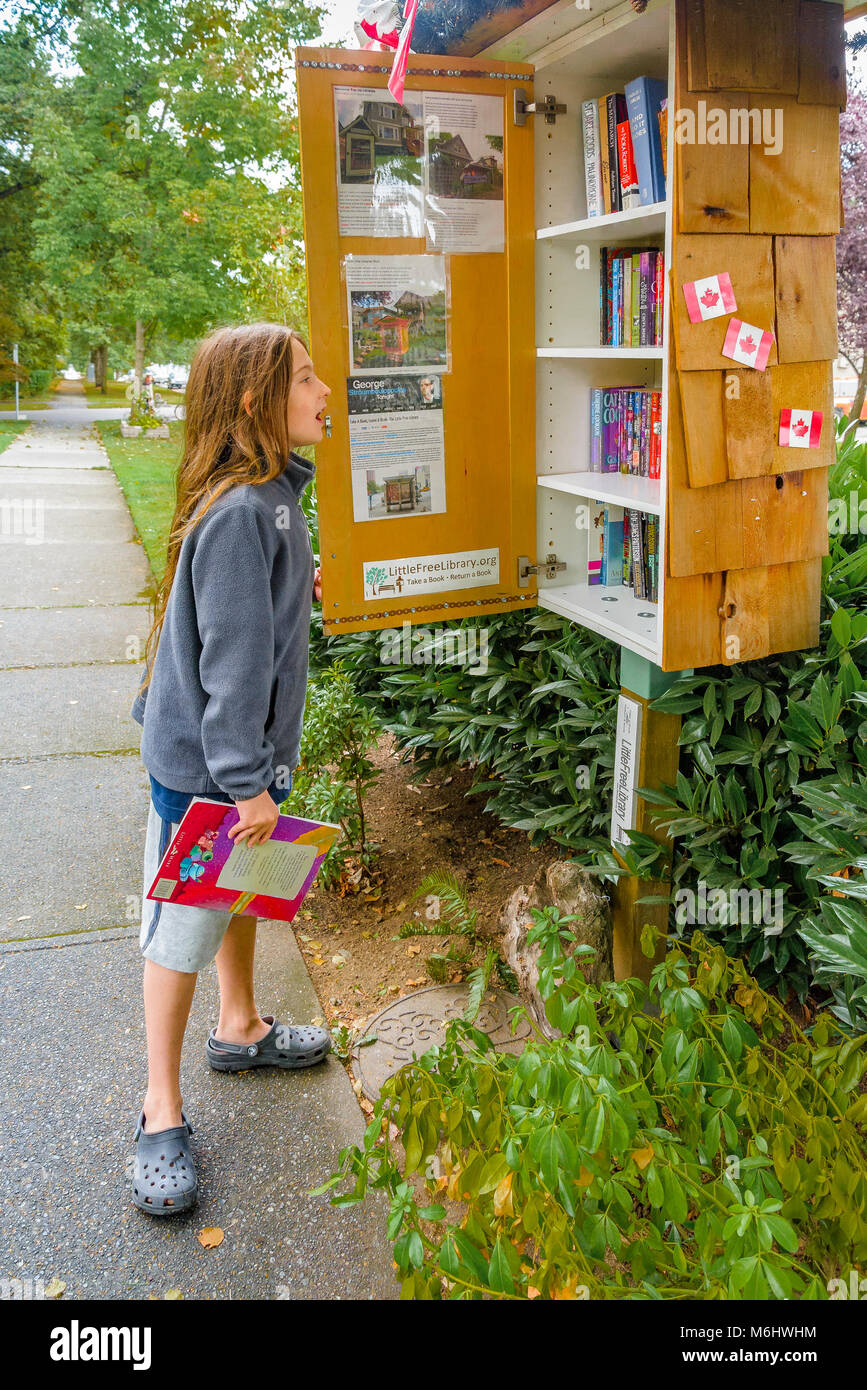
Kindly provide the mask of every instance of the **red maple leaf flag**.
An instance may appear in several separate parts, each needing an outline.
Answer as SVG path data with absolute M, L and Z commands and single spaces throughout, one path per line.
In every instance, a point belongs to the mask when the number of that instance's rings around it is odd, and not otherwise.
M 729 274 L 725 272 L 682 284 L 690 322 L 697 323 L 726 314 L 734 312 L 737 307 Z
M 744 365 L 761 370 L 765 369 L 774 339 L 772 330 L 763 330 L 753 325 L 747 324 L 736 318 L 732 318 L 729 323 L 724 343 L 721 350 L 722 354 Z
M 781 410 L 780 422 L 779 446 L 803 448 L 818 448 L 820 443 L 823 413 L 818 411 L 800 410 L 785 408 Z

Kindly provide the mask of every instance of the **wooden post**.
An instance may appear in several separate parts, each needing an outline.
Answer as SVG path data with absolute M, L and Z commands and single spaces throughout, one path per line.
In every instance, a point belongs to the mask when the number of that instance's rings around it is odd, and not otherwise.
M 635 786 L 653 789 L 665 784 L 674 785 L 677 776 L 679 757 L 680 716 L 653 711 L 650 704 L 679 679 L 691 675 L 692 671 L 664 673 L 655 665 L 624 648 L 621 654 L 621 694 L 640 704 L 642 713 Z M 642 953 L 640 944 L 641 928 L 649 922 L 663 930 L 667 929 L 670 908 L 665 904 L 638 904 L 638 898 L 666 893 L 670 886 L 661 881 L 624 877 L 616 884 L 613 896 L 613 964 L 615 980 L 637 977 L 647 982 L 654 966 L 665 953 L 662 948 L 652 960 Z M 670 847 L 671 843 L 665 834 L 653 829 L 650 816 L 655 808 L 647 806 L 643 798 L 636 796 L 633 828 L 651 836 L 659 843 Z

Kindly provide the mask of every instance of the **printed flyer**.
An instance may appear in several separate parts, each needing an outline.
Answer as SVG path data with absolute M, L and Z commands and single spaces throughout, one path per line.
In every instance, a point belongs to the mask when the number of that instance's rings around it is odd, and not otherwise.
M 447 284 L 444 256 L 419 254 L 384 256 L 347 256 L 343 258 L 349 329 L 349 372 L 406 373 L 435 368 L 448 371 Z
M 364 601 L 379 600 L 385 597 L 411 597 L 419 593 L 499 584 L 499 549 L 495 548 L 490 550 L 477 550 L 418 556 L 388 560 L 363 562 Z
M 340 86 L 334 88 L 338 197 L 338 230 L 340 236 L 419 237 L 424 236 L 423 215 L 424 177 L 423 100 L 422 93 L 405 91 L 403 104 L 395 103 L 387 89 L 356 88 Z
M 431 374 L 352 377 L 347 382 L 347 389 L 354 520 L 359 522 L 444 512 L 446 508 L 442 394 L 441 375 Z
M 426 146 L 425 175 L 425 231 L 428 249 L 443 252 L 504 252 L 504 106 L 502 97 L 444 92 L 425 92 L 424 127 Z

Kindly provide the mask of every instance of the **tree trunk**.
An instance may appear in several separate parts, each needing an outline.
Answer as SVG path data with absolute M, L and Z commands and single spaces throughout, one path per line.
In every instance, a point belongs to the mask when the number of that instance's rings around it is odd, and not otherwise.
M 94 366 L 94 370 L 95 384 L 104 395 L 106 392 L 106 379 L 107 345 L 103 344 L 97 347 L 93 350 L 91 355 Z
M 848 422 L 859 420 L 867 391 L 867 350 L 862 357 L 862 363 L 852 405 L 848 417 Z
M 136 323 L 135 364 L 134 371 L 136 395 L 141 393 L 144 370 L 145 342 L 145 326 L 143 320 L 137 318 Z

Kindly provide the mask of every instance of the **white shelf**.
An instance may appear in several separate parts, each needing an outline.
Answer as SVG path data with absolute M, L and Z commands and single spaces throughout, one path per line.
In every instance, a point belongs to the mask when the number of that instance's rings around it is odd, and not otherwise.
M 572 494 L 593 500 L 625 507 L 656 515 L 661 512 L 660 480 L 627 474 L 584 471 L 542 475 L 536 479 L 539 487 Z
M 536 352 L 537 358 L 561 358 L 605 360 L 612 359 L 663 360 L 664 346 L 642 347 L 607 347 L 598 345 L 579 347 L 537 347 Z
M 536 229 L 536 236 L 538 240 L 578 234 L 586 237 L 596 234 L 601 238 L 616 234 L 622 230 L 625 236 L 664 235 L 667 205 L 665 201 L 629 210 Z
M 539 589 L 538 596 L 540 606 L 580 623 L 654 662 L 658 660 L 657 615 L 658 605 L 649 601 L 636 599 L 631 588 L 624 586 L 590 586 L 586 584 L 575 584 L 564 588 L 546 587 Z

